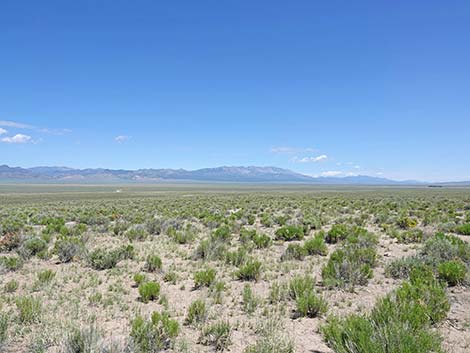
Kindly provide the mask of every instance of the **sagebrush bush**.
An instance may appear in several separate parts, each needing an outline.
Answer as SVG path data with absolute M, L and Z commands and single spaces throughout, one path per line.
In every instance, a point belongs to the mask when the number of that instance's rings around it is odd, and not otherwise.
M 88 258 L 88 262 L 91 267 L 96 270 L 102 270 L 114 268 L 120 260 L 120 254 L 116 251 L 108 251 L 104 249 L 99 248 L 89 253 Z
M 260 300 L 253 292 L 252 288 L 249 284 L 245 284 L 242 295 L 243 303 L 243 309 L 245 312 L 250 314 L 254 312 L 259 304 Z
M 344 319 L 330 318 L 326 325 L 321 328 L 326 341 L 335 352 L 342 353 L 419 353 L 442 352 L 439 336 L 430 329 L 431 325 L 442 320 L 450 308 L 444 290 L 432 276 L 425 275 L 423 280 L 419 275 L 415 275 L 413 282 L 405 282 L 402 286 L 379 301 L 368 315 L 351 314 Z
M 133 279 L 136 287 L 137 287 L 141 284 L 146 281 L 146 275 L 142 273 L 136 273 L 135 275 L 134 273 Z
M 244 264 L 240 266 L 238 271 L 236 273 L 237 278 L 240 280 L 253 281 L 257 281 L 259 278 L 261 274 L 261 262 L 259 261 L 250 259 Z
M 138 288 L 139 294 L 142 301 L 142 302 L 147 303 L 150 301 L 153 301 L 157 299 L 160 293 L 160 284 L 156 282 L 154 282 L 148 281 L 150 282 L 145 282 L 140 284 Z
M 303 227 L 290 225 L 288 226 L 284 226 L 276 230 L 275 235 L 276 235 L 276 239 L 280 240 L 289 241 L 298 240 L 302 240 L 304 236 L 304 231 Z
M 270 245 L 271 247 L 272 242 L 271 238 L 268 235 L 264 234 L 256 234 L 252 239 L 256 247 L 256 248 L 261 249 L 268 248 Z
M 296 275 L 290 280 L 288 290 L 289 288 L 289 295 L 291 299 L 295 300 L 300 297 L 306 293 L 314 291 L 315 281 L 313 277 L 309 275 Z
M 16 271 L 22 267 L 23 265 L 23 260 L 18 256 L 1 256 L 0 259 L 0 271 L 2 267 L 3 268 L 9 271 Z
M 296 260 L 302 260 L 308 255 L 307 251 L 302 245 L 298 244 L 289 244 L 285 251 L 282 255 L 281 257 L 281 261 Z
M 153 312 L 150 320 L 145 320 L 142 316 L 137 316 L 131 323 L 131 330 L 130 335 L 133 341 L 136 350 L 140 353 L 153 353 L 169 349 L 174 343 L 175 338 L 179 335 L 179 325 L 177 321 L 170 318 L 169 314 L 165 312 L 161 313 L 157 312 Z
M 39 322 L 41 317 L 42 311 L 42 305 L 41 301 L 37 298 L 26 296 L 22 297 L 16 298 L 16 304 L 18 311 L 18 318 L 21 323 L 28 324 Z
M 341 240 L 344 240 L 347 236 L 349 232 L 349 229 L 347 225 L 341 224 L 334 224 L 331 228 L 326 235 L 325 239 L 327 243 L 331 243 L 332 244 L 336 243 Z
M 144 269 L 149 272 L 154 272 L 158 270 L 161 270 L 162 266 L 162 261 L 160 257 L 157 255 L 152 254 L 148 255 L 146 261 Z
M 77 237 L 59 237 L 56 241 L 54 245 L 54 252 L 58 257 L 60 262 L 65 263 L 72 261 L 76 257 L 82 255 L 84 251 L 84 247 L 83 243 L 81 239 Z
M 13 279 L 6 283 L 4 287 L 4 291 L 7 293 L 12 293 L 16 291 L 18 289 L 19 285 L 18 281 L 17 281 Z
M 356 228 L 347 238 L 345 244 L 332 253 L 327 263 L 322 270 L 322 278 L 325 285 L 329 287 L 347 287 L 352 288 L 357 285 L 366 285 L 373 274 L 372 268 L 376 265 L 376 259 L 377 255 L 376 251 L 377 237 L 360 228 Z
M 194 287 L 197 288 L 204 287 L 202 286 L 208 287 L 213 283 L 214 283 L 216 277 L 216 273 L 215 269 L 211 268 L 206 268 L 206 269 L 199 271 L 197 271 L 194 275 Z
M 463 282 L 465 278 L 467 270 L 464 264 L 460 261 L 451 260 L 451 261 L 442 262 L 438 266 L 438 272 L 439 278 L 447 282 L 448 286 L 454 286 L 459 284 Z
M 318 233 L 311 239 L 307 240 L 304 242 L 304 246 L 305 250 L 308 255 L 317 255 L 326 256 L 328 253 L 328 249 L 326 243 L 325 245 L 324 235 L 320 233 Z
M 468 223 L 460 225 L 455 228 L 455 232 L 459 234 L 466 235 L 470 235 L 470 223 Z
M 206 305 L 204 301 L 199 299 L 192 302 L 189 307 L 185 322 L 190 325 L 192 325 L 202 323 L 207 319 L 208 312 L 207 311 Z
M 29 257 L 38 255 L 39 256 L 44 255 L 44 254 L 47 250 L 47 245 L 46 241 L 41 238 L 37 237 L 32 237 L 23 241 L 22 245 L 20 247 L 18 252 L 20 253 L 23 258 L 29 258 Z
M 222 351 L 226 350 L 231 343 L 231 327 L 229 321 L 220 321 L 203 328 L 201 337 L 199 338 L 199 342 L 204 345 L 209 345 L 213 346 L 216 351 Z
M 6 342 L 8 335 L 9 321 L 9 317 L 8 315 L 4 313 L 0 313 L 0 350 L 2 349 L 2 345 Z
M 308 317 L 312 318 L 323 315 L 327 310 L 327 305 L 325 300 L 312 291 L 306 291 L 296 298 L 296 309 L 299 316 Z

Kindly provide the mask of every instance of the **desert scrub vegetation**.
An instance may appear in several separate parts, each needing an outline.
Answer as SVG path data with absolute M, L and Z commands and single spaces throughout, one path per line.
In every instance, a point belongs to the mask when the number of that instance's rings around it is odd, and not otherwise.
M 175 320 L 170 318 L 170 315 L 166 312 L 153 312 L 149 320 L 144 319 L 142 316 L 137 316 L 131 323 L 131 330 L 130 335 L 136 351 L 140 353 L 147 353 L 158 352 L 170 348 L 174 345 L 175 339 L 178 335 L 180 330 L 179 323 Z
M 192 302 L 188 309 L 188 312 L 186 318 L 185 323 L 189 325 L 193 325 L 202 323 L 206 321 L 208 313 L 205 301 L 199 299 Z
M 331 254 L 327 263 L 322 270 L 322 277 L 324 285 L 331 287 L 336 287 L 353 288 L 357 285 L 366 285 L 373 274 L 372 268 L 376 265 L 377 253 L 376 249 L 377 237 L 363 229 L 356 229 L 354 232 L 346 237 L 343 244 Z
M 148 281 L 150 282 L 144 282 L 139 285 L 138 289 L 141 301 L 145 303 L 158 299 L 158 298 L 160 294 L 160 284 L 156 282 Z
M 463 308 L 470 306 L 468 295 L 470 252 L 465 226 L 470 223 L 470 192 L 465 189 L 426 189 L 368 188 L 353 190 L 293 187 L 286 191 L 264 187 L 248 189 L 220 185 L 208 191 L 206 186 L 176 188 L 170 190 L 141 185 L 123 187 L 123 193 L 116 193 L 114 187 L 89 186 L 94 192 L 3 193 L 0 185 L 0 350 L 7 352 L 154 352 L 158 351 L 201 352 L 228 350 L 235 353 L 327 351 L 344 352 L 380 351 L 385 341 L 387 352 L 418 352 L 442 348 L 450 352 L 467 353 L 470 332 Z M 419 348 L 412 342 L 410 337 L 417 337 Z
M 442 352 L 441 339 L 431 327 L 444 319 L 449 309 L 449 305 L 444 288 L 434 277 L 432 273 L 415 270 L 411 273 L 410 281 L 406 281 L 396 290 L 378 301 L 370 314 L 361 315 L 353 314 L 342 319 L 335 317 L 330 318 L 327 323 L 322 329 L 325 339 L 335 352 L 342 353 L 365 352 L 414 352 L 418 353 L 433 352 Z
M 227 350 L 231 343 L 231 337 L 232 329 L 228 321 L 218 321 L 203 328 L 199 342 L 204 345 L 208 345 L 213 346 L 216 351 L 223 351 Z
M 445 281 L 452 286 L 463 283 L 466 277 L 470 263 L 470 244 L 452 235 L 441 233 L 437 233 L 427 240 L 419 250 L 415 256 L 400 259 L 390 262 L 385 269 L 385 273 L 389 276 L 395 278 L 408 278 L 413 269 L 418 268 L 426 267 L 433 271 L 441 279 Z

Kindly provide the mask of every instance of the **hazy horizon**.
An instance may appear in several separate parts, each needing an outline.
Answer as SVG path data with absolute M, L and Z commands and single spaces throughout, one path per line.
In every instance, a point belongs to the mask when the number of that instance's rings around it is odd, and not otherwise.
M 166 168 L 191 170 L 224 166 L 275 166 L 311 176 L 368 175 L 396 180 L 449 181 L 470 181 L 470 108 L 469 104 L 470 60 L 470 4 L 464 1 L 387 3 L 334 1 L 326 2 L 299 1 L 292 4 L 278 4 L 266 1 L 240 2 L 184 1 L 176 3 L 105 1 L 98 2 L 8 1 L 0 3 L 0 30 L 2 81 L 0 88 L 0 164 L 23 167 L 50 166 L 121 169 Z

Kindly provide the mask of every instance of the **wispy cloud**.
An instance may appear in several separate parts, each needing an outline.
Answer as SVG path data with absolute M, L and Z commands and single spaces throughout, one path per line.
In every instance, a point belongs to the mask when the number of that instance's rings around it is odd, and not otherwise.
M 13 144 L 19 144 L 32 143 L 33 141 L 32 137 L 28 135 L 22 134 L 16 134 L 16 135 L 8 137 L 5 137 L 0 140 L 1 142 Z
M 320 175 L 324 177 L 329 177 L 340 176 L 344 173 L 340 171 L 324 171 L 326 172 L 322 172 Z
M 0 135 L 6 134 L 7 132 L 7 130 L 2 128 L 0 128 Z
M 39 127 L 28 124 L 15 121 L 5 120 L 0 120 L 0 126 L 14 128 L 14 129 L 18 129 L 33 130 L 42 133 L 54 135 L 63 135 L 67 133 L 70 133 L 72 131 L 69 129 L 61 128 L 57 129 L 51 128 Z
M 0 126 L 10 127 L 14 128 L 23 129 L 34 129 L 34 127 L 30 125 L 18 122 L 6 120 L 0 120 Z
M 300 158 L 296 157 L 295 156 L 293 160 L 298 163 L 315 163 L 325 161 L 328 159 L 328 156 L 324 154 L 314 157 L 306 157 Z
M 127 141 L 131 138 L 131 136 L 123 135 L 118 135 L 120 136 L 117 136 L 113 139 L 118 143 L 123 143 Z
M 276 146 L 278 147 L 273 147 L 270 149 L 271 153 L 280 154 L 287 154 L 306 153 L 310 153 L 315 151 L 315 149 L 309 147 L 305 148 L 294 147 L 288 146 Z

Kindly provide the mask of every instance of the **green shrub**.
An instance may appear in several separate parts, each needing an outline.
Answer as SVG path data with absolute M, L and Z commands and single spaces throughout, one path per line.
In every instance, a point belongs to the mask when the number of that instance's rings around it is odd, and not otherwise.
M 150 282 L 152 281 L 148 282 L 145 282 L 140 284 L 138 288 L 139 294 L 142 301 L 142 302 L 147 303 L 150 301 L 153 301 L 157 299 L 160 293 L 160 284 L 156 282 Z
M 317 255 L 326 256 L 328 253 L 328 249 L 326 244 L 324 238 L 323 234 L 318 233 L 320 234 L 315 235 L 315 237 L 304 242 L 304 247 L 308 255 Z
M 352 288 L 356 285 L 366 285 L 373 274 L 372 268 L 376 265 L 376 249 L 377 237 L 364 230 L 357 228 L 347 238 L 346 243 L 331 254 L 327 264 L 323 267 L 322 272 L 323 283 L 329 287 L 347 287 Z
M 0 314 L 0 350 L 2 349 L 2 345 L 6 342 L 8 336 L 9 318 L 7 314 L 1 313 Z
M 321 329 L 327 342 L 334 351 L 340 353 L 400 353 L 404 352 L 415 353 L 442 352 L 440 345 L 440 337 L 429 329 L 431 325 L 444 319 L 449 307 L 444 290 L 432 276 L 425 275 L 424 279 L 415 274 L 413 282 L 404 282 L 400 288 L 378 301 L 370 314 L 366 315 L 350 315 L 344 319 L 330 318 L 327 324 Z
M 439 278 L 447 282 L 448 286 L 454 286 L 462 283 L 465 278 L 466 272 L 466 266 L 461 262 L 452 260 L 450 261 L 443 262 L 438 265 L 438 270 Z
M 97 330 L 96 326 L 93 325 L 88 328 L 81 328 L 83 329 L 74 328 L 68 333 L 62 347 L 64 353 L 89 353 L 101 351 L 100 342 L 103 339 Z
M 401 279 L 408 278 L 412 269 L 421 266 L 425 266 L 422 260 L 414 256 L 410 257 L 400 258 L 395 260 L 389 263 L 385 266 L 385 276 L 390 277 L 397 279 Z
M 299 316 L 312 318 L 325 314 L 327 309 L 327 305 L 324 299 L 320 297 L 312 291 L 306 291 L 296 299 L 297 312 Z
M 170 283 L 174 285 L 177 283 L 178 278 L 178 274 L 174 271 L 168 271 L 170 272 L 166 272 L 163 277 L 163 281 L 166 282 Z
M 413 228 L 417 226 L 418 223 L 416 219 L 404 216 L 405 217 L 402 217 L 397 220 L 397 224 L 400 228 L 405 229 Z
M 313 292 L 315 285 L 315 281 L 313 277 L 308 275 L 300 276 L 302 275 L 297 275 L 291 279 L 289 283 L 289 295 L 293 300 L 297 300 L 300 297 L 309 292 Z
M 455 232 L 462 235 L 470 235 L 470 223 L 465 223 L 467 224 L 463 224 L 456 227 Z
M 56 274 L 54 271 L 47 269 L 46 270 L 40 271 L 37 275 L 37 279 L 35 283 L 33 285 L 33 290 L 36 291 L 51 283 L 54 278 Z
M 144 267 L 146 271 L 151 272 L 155 272 L 156 270 L 160 270 L 162 267 L 162 262 L 161 258 L 157 255 L 151 255 L 153 254 L 149 255 L 148 255 L 146 260 L 145 267 Z
M 256 297 L 250 285 L 246 284 L 244 287 L 242 296 L 243 300 L 243 308 L 246 313 L 253 313 L 256 309 L 260 301 L 258 297 Z
M 230 325 L 228 321 L 219 321 L 204 328 L 201 336 L 198 342 L 204 345 L 209 345 L 214 346 L 216 351 L 222 351 L 226 350 L 231 343 L 231 329 Z
M 409 230 L 397 233 L 396 237 L 399 243 L 405 243 L 403 244 L 414 243 L 418 243 L 423 241 L 423 231 L 419 229 L 411 229 L 413 230 Z
M 260 262 L 256 260 L 251 260 L 250 258 L 244 265 L 240 266 L 238 272 L 237 270 L 236 275 L 239 280 L 254 281 L 258 280 L 260 276 L 261 272 L 261 262 Z
M 195 285 L 194 283 L 195 288 L 199 288 L 204 286 L 209 287 L 215 281 L 216 273 L 215 269 L 211 268 L 207 268 L 207 269 L 199 271 L 194 274 L 194 279 Z
M 370 263 L 361 261 L 361 257 L 358 251 L 349 251 L 342 249 L 338 249 L 332 253 L 328 262 L 322 269 L 322 276 L 324 284 L 329 287 L 353 287 L 356 285 L 366 285 L 373 274 Z M 374 258 L 375 256 L 375 250 L 371 249 L 369 250 L 374 251 Z
M 165 312 L 163 313 L 153 312 L 150 320 L 146 320 L 140 316 L 137 316 L 131 323 L 131 330 L 130 335 L 134 344 L 135 348 L 138 353 L 151 353 L 169 349 L 174 343 L 175 338 L 179 335 L 179 325 L 177 321 L 170 318 L 169 314 Z
M 96 270 L 102 270 L 114 268 L 120 260 L 120 254 L 116 251 L 107 251 L 103 249 L 99 248 L 91 252 L 88 256 L 88 262 L 91 267 Z
M 4 268 L 9 271 L 16 271 L 19 269 L 23 266 L 23 260 L 18 256 L 1 256 L 0 259 L 0 268 Z
M 135 283 L 135 286 L 138 287 L 138 286 L 146 281 L 146 275 L 142 273 L 136 273 L 135 275 L 134 273 L 133 279 Z
M 282 255 L 281 257 L 281 261 L 296 260 L 303 260 L 306 255 L 307 255 L 307 251 L 302 245 L 298 244 L 289 244 L 285 251 Z
M 128 239 L 130 241 L 144 241 L 146 238 L 147 240 L 148 235 L 147 231 L 143 228 L 133 228 L 126 231 L 125 235 Z
M 338 241 L 346 239 L 347 236 L 349 232 L 349 230 L 347 226 L 343 224 L 334 224 L 328 232 L 325 238 L 326 242 L 329 243 L 333 244 L 338 242 Z
M 204 322 L 207 318 L 208 313 L 207 311 L 205 302 L 202 300 L 195 300 L 190 304 L 185 322 L 190 325 L 197 324 Z
M 211 260 L 219 260 L 224 258 L 227 252 L 227 248 L 225 242 L 215 239 L 209 238 L 211 239 L 206 239 L 201 241 L 197 248 L 194 256 L 196 259 Z
M 135 250 L 134 246 L 131 244 L 126 244 L 128 245 L 123 245 L 116 249 L 117 255 L 120 260 L 131 260 L 135 258 L 136 251 Z
M 7 293 L 12 293 L 16 291 L 18 289 L 19 285 L 18 281 L 17 281 L 13 279 L 6 283 L 4 287 L 4 291 Z
M 59 261 L 63 263 L 67 263 L 71 261 L 76 257 L 81 255 L 84 251 L 84 247 L 83 243 L 81 239 L 76 237 L 59 237 L 56 241 L 54 246 L 54 250 L 55 254 L 59 257 Z
M 225 258 L 226 258 L 226 262 L 234 266 L 239 266 L 244 263 L 248 260 L 248 254 L 245 248 L 241 247 L 236 250 L 237 251 L 227 252 Z
M 264 234 L 255 234 L 255 235 L 252 239 L 256 247 L 256 248 L 261 249 L 267 248 L 272 244 L 272 240 L 271 239 L 268 235 Z
M 225 225 L 222 226 L 218 228 L 213 232 L 211 237 L 215 240 L 226 241 L 230 240 L 231 236 L 231 231 L 229 226 Z
M 41 238 L 37 237 L 31 237 L 33 238 L 26 239 L 21 246 L 19 250 L 19 254 L 20 253 L 22 257 L 27 258 L 38 255 L 39 256 L 47 251 L 47 245 L 46 241 Z
M 284 226 L 275 231 L 276 239 L 280 240 L 289 241 L 298 240 L 302 240 L 304 236 L 304 231 L 303 227 L 289 225 L 291 226 Z
M 240 231 L 240 241 L 245 244 L 253 240 L 254 238 L 257 234 L 256 230 L 254 229 L 241 228 Z
M 39 322 L 40 320 L 42 309 L 42 305 L 40 300 L 36 298 L 32 297 L 20 297 L 16 299 L 16 305 L 18 310 L 19 320 L 22 323 L 27 324 Z

